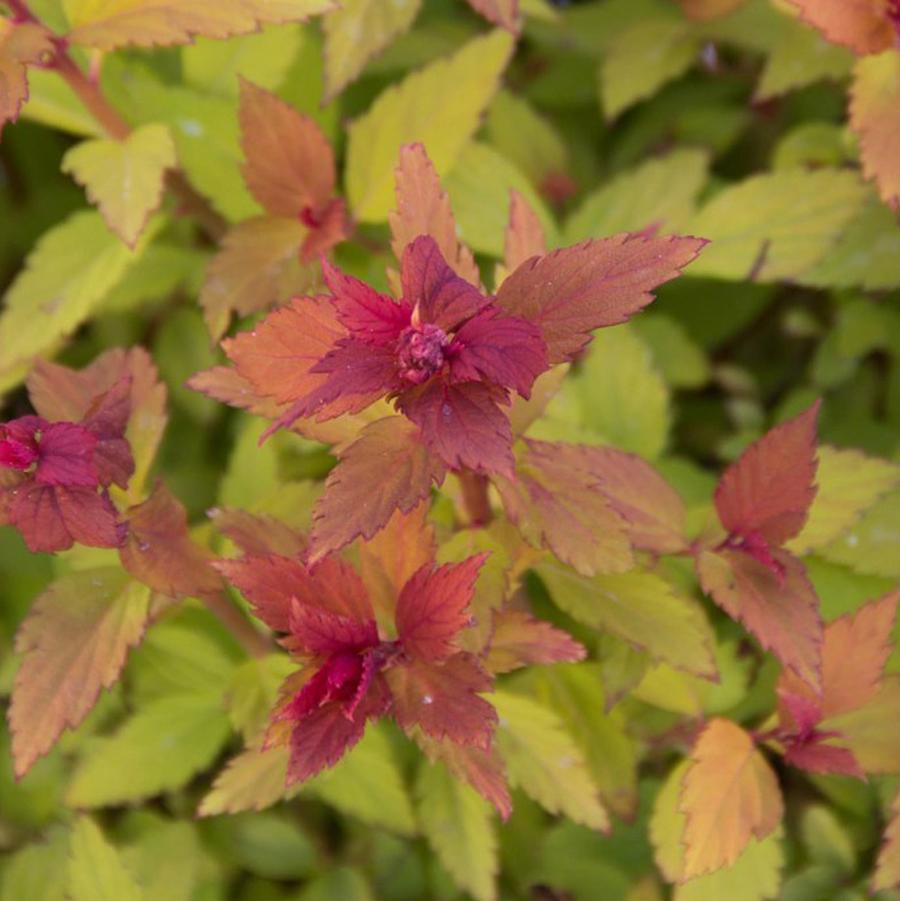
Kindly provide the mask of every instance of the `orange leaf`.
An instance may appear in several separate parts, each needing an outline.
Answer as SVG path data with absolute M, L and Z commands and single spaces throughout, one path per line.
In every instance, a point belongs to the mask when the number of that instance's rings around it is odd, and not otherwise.
M 682 877 L 686 880 L 733 864 L 752 837 L 762 839 L 774 830 L 782 819 L 783 803 L 776 776 L 764 757 L 755 748 L 752 738 L 736 724 L 724 719 L 713 719 L 705 728 L 695 743 L 691 757 L 692 762 L 684 777 L 680 808 L 687 818 L 684 832 L 685 858 Z
M 313 562 L 340 549 L 358 537 L 370 539 L 387 524 L 396 511 L 408 513 L 429 495 L 432 483 L 440 485 L 446 473 L 443 463 L 423 445 L 417 427 L 400 417 L 392 416 L 375 421 L 364 428 L 358 439 L 340 454 L 340 461 L 327 477 L 325 493 L 315 506 L 311 542 Z
M 491 673 L 506 673 L 527 665 L 563 662 L 575 662 L 585 659 L 586 649 L 563 631 L 554 627 L 549 623 L 535 618 L 523 611 L 508 609 L 493 613 L 493 631 L 485 664 Z
M 461 277 L 476 286 L 480 284 L 480 274 L 471 251 L 458 240 L 456 224 L 448 196 L 441 186 L 439 177 L 422 144 L 417 143 L 401 146 L 398 166 L 395 171 L 395 187 L 397 199 L 397 210 L 388 215 L 392 236 L 392 248 L 397 259 L 401 259 L 406 246 L 421 235 L 429 235 L 434 239 L 448 265 Z
M 816 688 L 821 684 L 820 650 L 822 639 L 822 628 L 817 597 L 801 563 L 786 552 L 777 551 L 772 555 L 784 570 L 782 579 L 762 563 L 742 551 L 724 549 L 718 552 L 704 551 L 697 557 L 697 572 L 703 589 L 733 618 L 742 622 L 766 649 L 770 650 L 805 682 Z
M 37 759 L 51 748 L 64 730 L 79 725 L 95 704 L 101 689 L 112 686 L 120 675 L 129 650 L 142 639 L 149 612 L 149 591 L 131 580 L 119 569 L 95 569 L 71 573 L 53 583 L 35 602 L 17 635 L 16 650 L 24 656 L 15 680 L 9 714 L 16 777 L 22 777 Z
M 895 210 L 900 209 L 900 52 L 890 50 L 879 55 L 865 57 L 856 63 L 854 81 L 851 93 L 850 114 L 851 126 L 860 138 L 860 153 L 865 177 L 875 179 L 881 199 Z
M 304 552 L 307 546 L 307 540 L 303 534 L 275 517 L 265 514 L 252 514 L 243 510 L 229 509 L 214 509 L 209 512 L 210 517 L 218 530 L 233 542 L 246 554 L 275 554 L 287 556 L 298 556 Z
M 789 0 L 792 4 L 799 8 L 801 19 L 819 29 L 829 41 L 848 47 L 861 55 L 880 52 L 892 46 L 895 39 L 894 29 L 888 17 L 888 0 Z
M 507 273 L 511 272 L 533 256 L 543 256 L 546 252 L 546 243 L 542 225 L 536 213 L 518 191 L 512 190 L 510 194 L 510 202 L 509 219 L 505 233 L 504 254 L 504 264 Z
M 49 32 L 40 25 L 28 22 L 16 23 L 3 19 L 0 23 L 0 134 L 6 121 L 16 121 L 22 106 L 28 98 L 27 64 L 39 62 L 45 55 L 51 55 L 54 50 Z

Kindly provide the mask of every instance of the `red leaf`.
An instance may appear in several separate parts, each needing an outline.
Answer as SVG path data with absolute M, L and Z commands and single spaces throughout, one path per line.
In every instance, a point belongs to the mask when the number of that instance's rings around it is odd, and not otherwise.
M 331 300 L 336 311 L 337 317 L 356 340 L 375 345 L 390 345 L 410 323 L 412 311 L 408 304 L 379 293 L 365 283 L 342 272 L 323 259 L 322 268 L 327 285 L 333 296 Z
M 211 565 L 212 553 L 191 541 L 185 508 L 159 481 L 149 499 L 129 509 L 126 514 L 128 533 L 120 552 L 121 563 L 134 577 L 154 590 L 170 597 L 196 596 L 219 591 L 222 587 L 220 578 Z
M 781 580 L 767 567 L 749 555 L 740 551 L 725 549 L 715 552 L 702 552 L 697 559 L 697 571 L 703 589 L 733 618 L 742 622 L 766 649 L 770 650 L 802 679 L 815 688 L 821 685 L 820 651 L 823 638 L 818 599 L 801 563 L 785 551 L 776 551 L 773 555 L 785 572 Z
M 581 451 L 585 468 L 597 481 L 597 485 L 613 507 L 626 521 L 626 527 L 630 540 L 636 548 L 658 554 L 678 553 L 686 547 L 685 530 L 686 509 L 680 497 L 653 467 L 639 456 L 610 448 L 584 447 Z
M 84 487 L 46 486 L 35 484 L 26 484 L 12 489 L 8 513 L 10 523 L 19 529 L 29 549 L 34 552 L 53 552 L 67 549 L 77 542 L 90 546 L 108 548 L 117 547 L 121 541 L 117 512 L 107 496 L 98 494 L 95 489 Z
M 41 429 L 37 466 L 34 475 L 35 483 L 46 485 L 62 485 L 70 487 L 86 487 L 95 489 L 98 485 L 98 475 L 94 463 L 94 453 L 97 442 L 96 437 L 86 429 L 79 425 L 64 422 L 47 424 Z
M 547 251 L 543 227 L 537 215 L 518 191 L 512 190 L 510 194 L 510 202 L 509 219 L 505 233 L 504 254 L 504 264 L 508 274 L 533 257 L 545 255 Z
M 413 322 L 432 324 L 447 332 L 456 328 L 489 302 L 478 289 L 455 273 L 445 260 L 436 241 L 428 235 L 421 235 L 405 247 L 401 261 L 401 273 L 403 296 L 406 301 L 415 307 Z
M 865 774 L 851 750 L 826 743 L 817 737 L 810 741 L 789 745 L 784 756 L 786 762 L 805 771 L 824 775 L 833 774 L 845 775 L 865 780 Z
M 590 449 L 583 446 L 526 440 L 525 449 L 520 455 L 516 479 L 495 479 L 508 516 L 517 524 L 528 542 L 536 546 L 546 546 L 561 560 L 572 566 L 582 575 L 594 575 L 599 572 L 624 572 L 634 564 L 625 521 L 611 506 L 599 489 L 596 479 L 588 467 Z
M 442 663 L 432 663 L 414 658 L 409 664 L 392 668 L 386 671 L 385 676 L 394 699 L 393 715 L 400 726 L 407 731 L 418 726 L 429 736 L 436 739 L 447 738 L 454 742 L 488 749 L 498 716 L 492 705 L 480 697 L 478 693 L 491 690 L 492 679 L 470 654 L 457 653 Z
M 447 195 L 441 188 L 439 177 L 422 144 L 409 144 L 401 147 L 398 166 L 395 173 L 397 204 L 397 210 L 388 215 L 392 234 L 392 248 L 398 261 L 402 259 L 405 247 L 420 235 L 429 235 L 434 239 L 447 263 L 460 276 L 476 287 L 480 282 L 480 273 L 470 250 L 458 240 L 456 224 Z
M 486 662 L 487 669 L 493 673 L 507 673 L 527 665 L 582 661 L 586 655 L 586 649 L 566 633 L 541 620 L 535 618 L 523 611 L 507 609 L 494 613 L 493 630 Z
M 375 619 L 364 620 L 338 615 L 322 609 L 303 605 L 294 598 L 291 609 L 289 623 L 291 635 L 291 649 L 300 649 L 307 654 L 322 655 L 331 654 L 346 650 L 357 650 L 375 646 L 379 640 Z
M 820 404 L 816 402 L 804 412 L 774 428 L 753 444 L 725 471 L 716 489 L 715 502 L 722 523 L 731 535 L 750 536 L 757 533 L 771 545 L 781 545 L 801 531 L 816 492 L 814 482 L 816 471 L 816 421 Z
M 110 389 L 95 399 L 86 413 L 82 423 L 97 439 L 94 460 L 100 482 L 104 486 L 115 484 L 122 488 L 126 488 L 135 468 L 130 446 L 124 436 L 132 410 L 132 379 L 130 375 L 125 375 L 112 385 Z
M 302 606 L 320 609 L 325 612 L 363 622 L 374 619 L 365 587 L 353 568 L 336 558 L 327 558 L 313 568 L 305 566 L 298 560 L 273 554 L 266 556 L 249 556 L 234 560 L 219 560 L 214 566 L 226 579 L 238 588 L 251 604 L 256 615 L 274 631 L 289 632 L 292 604 L 295 599 Z
M 871 0 L 789 0 L 799 9 L 802 19 L 822 32 L 829 41 L 848 47 L 859 54 L 877 53 L 893 46 L 896 39 L 894 29 L 887 13 L 887 4 Z
M 270 215 L 291 218 L 299 217 L 305 209 L 321 214 L 329 203 L 335 188 L 335 169 L 333 151 L 322 130 L 312 118 L 302 114 L 273 94 L 241 78 L 239 112 L 242 135 L 242 146 L 246 159 L 243 172 L 249 190 Z
M 445 476 L 444 466 L 422 443 L 414 426 L 399 417 L 387 417 L 365 426 L 356 441 L 340 453 L 340 461 L 327 477 L 325 493 L 316 504 L 311 539 L 311 560 L 315 561 L 343 547 L 358 537 L 371 538 L 386 524 L 397 510 L 407 514 L 430 493 L 432 483 L 440 485 Z
M 307 263 L 315 260 L 337 244 L 348 238 L 351 232 L 351 225 L 348 215 L 345 201 L 341 198 L 334 198 L 324 209 L 317 213 L 307 209 L 301 216 L 301 221 L 307 225 L 309 230 L 301 246 L 301 259 Z
M 471 318 L 457 331 L 448 350 L 451 380 L 457 382 L 486 380 L 495 384 L 514 389 L 525 398 L 529 398 L 534 379 L 548 368 L 545 346 L 539 330 L 531 323 L 519 318 L 503 315 L 494 307 L 482 311 Z
M 421 429 L 422 439 L 431 451 L 450 469 L 466 468 L 485 473 L 497 473 L 513 476 L 512 434 L 508 416 L 497 405 L 506 399 L 503 390 L 478 381 L 449 385 L 435 378 L 420 387 L 406 392 L 398 401 L 399 408 Z
M 622 323 L 653 300 L 652 289 L 680 275 L 682 268 L 695 259 L 706 242 L 702 239 L 686 237 L 647 238 L 643 236 L 623 234 L 614 237 L 589 241 L 524 262 L 501 284 L 495 302 L 511 314 L 533 322 L 541 328 L 551 364 L 572 359 L 589 343 L 593 329 Z
M 489 555 L 484 553 L 471 557 L 459 564 L 447 564 L 437 568 L 429 564 L 419 569 L 404 586 L 400 594 L 396 611 L 396 623 L 399 641 L 407 653 L 425 660 L 435 662 L 443 660 L 455 652 L 453 639 L 469 622 L 468 608 L 480 569 Z

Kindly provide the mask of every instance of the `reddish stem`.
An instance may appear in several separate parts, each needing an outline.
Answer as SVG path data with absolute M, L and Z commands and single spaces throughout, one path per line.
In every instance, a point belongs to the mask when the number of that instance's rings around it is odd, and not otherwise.
M 242 646 L 250 656 L 261 657 L 271 653 L 273 649 L 271 642 L 255 628 L 231 602 L 224 591 L 202 594 L 201 599 L 206 606 L 222 623 Z
M 31 21 L 35 21 L 24 0 L 4 0 L 13 16 L 13 20 L 18 22 Z
M 486 476 L 477 473 L 470 470 L 463 470 L 458 473 L 465 508 L 472 526 L 483 526 L 489 523 L 493 517 L 488 495 L 489 482 Z

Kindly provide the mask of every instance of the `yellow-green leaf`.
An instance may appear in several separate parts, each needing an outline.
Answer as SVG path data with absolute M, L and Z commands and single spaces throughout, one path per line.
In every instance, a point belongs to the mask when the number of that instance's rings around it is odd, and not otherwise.
M 67 898 L 71 901 L 143 901 L 144 895 L 131 874 L 125 867 L 117 850 L 107 840 L 96 824 L 89 817 L 81 817 L 72 829 L 68 866 L 68 885 Z
M 332 11 L 323 20 L 326 99 L 333 98 L 360 74 L 369 60 L 383 50 L 398 36 L 409 30 L 419 10 L 422 0 L 343 0 L 339 8 Z
M 148 124 L 136 129 L 122 141 L 107 139 L 86 141 L 70 149 L 63 158 L 62 169 L 86 189 L 90 201 L 98 207 L 108 225 L 126 244 L 133 247 L 144 228 L 151 213 L 160 205 L 165 171 L 176 165 L 175 147 L 168 127 L 158 124 Z
M 861 573 L 896 578 L 900 577 L 900 555 L 896 552 L 900 543 L 900 490 L 894 490 L 882 498 L 867 510 L 854 526 L 826 546 L 817 549 L 817 554 L 832 562 L 844 564 Z
M 758 280 L 771 281 L 799 276 L 821 260 L 841 234 L 844 228 L 860 211 L 866 199 L 867 190 L 854 172 L 831 169 L 812 171 L 798 169 L 757 175 L 722 190 L 705 205 L 686 227 L 688 232 L 712 240 L 690 269 L 690 274 L 742 280 L 750 276 Z
M 225 813 L 236 813 L 246 811 L 259 811 L 278 802 L 289 794 L 285 787 L 289 758 L 288 746 L 279 746 L 263 751 L 254 745 L 230 760 L 217 776 L 211 789 L 203 799 L 198 810 L 198 816 L 212 816 Z
M 384 221 L 394 205 L 393 178 L 400 144 L 418 141 L 423 143 L 438 173 L 443 176 L 451 168 L 474 131 L 497 86 L 512 50 L 513 40 L 506 31 L 497 31 L 472 40 L 450 57 L 439 59 L 383 92 L 366 112 L 350 126 L 346 174 L 347 193 L 356 219 L 368 222 Z
M 818 467 L 816 475 L 817 491 L 806 522 L 801 532 L 786 545 L 794 553 L 803 554 L 828 544 L 853 527 L 863 513 L 900 482 L 900 467 L 851 449 L 842 450 L 822 445 L 818 453 Z
M 590 578 L 580 576 L 569 568 L 547 560 L 536 567 L 556 604 L 571 616 L 589 626 L 614 634 L 654 657 L 675 667 L 700 676 L 713 677 L 716 673 L 712 631 L 700 607 L 691 599 L 681 596 L 665 581 L 654 573 L 636 571 L 624 574 L 600 575 Z
M 227 690 L 228 713 L 233 727 L 244 735 L 245 741 L 250 741 L 258 735 L 266 723 L 277 698 L 280 685 L 296 668 L 296 664 L 284 653 L 275 653 L 248 659 L 235 670 Z
M 443 764 L 425 762 L 421 768 L 417 785 L 418 813 L 422 831 L 438 858 L 459 888 L 470 893 L 478 901 L 494 901 L 497 897 L 496 876 L 498 869 L 498 854 L 497 839 L 492 822 L 493 813 L 491 806 L 469 786 L 454 779 Z
M 863 769 L 870 773 L 900 775 L 900 676 L 887 677 L 875 698 L 860 708 L 824 720 L 820 728 L 824 731 L 833 729 L 841 735 Z
M 594 829 L 605 830 L 609 828 L 609 817 L 599 801 L 599 791 L 590 774 L 583 753 L 553 709 L 523 696 L 499 690 L 490 697 L 500 717 L 496 739 L 499 750 L 505 761 L 510 783 L 520 788 L 549 812 L 563 815 L 576 822 Z

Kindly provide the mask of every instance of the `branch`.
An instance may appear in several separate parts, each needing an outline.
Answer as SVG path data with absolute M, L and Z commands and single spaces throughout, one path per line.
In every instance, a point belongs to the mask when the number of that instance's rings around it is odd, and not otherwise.
M 462 492 L 464 505 L 472 526 L 484 526 L 492 520 L 493 514 L 488 495 L 488 487 L 489 483 L 487 477 L 469 470 L 463 470 L 458 473 L 458 477 Z
M 215 615 L 241 645 L 251 657 L 261 657 L 271 653 L 274 649 L 270 640 L 255 629 L 251 623 L 232 603 L 224 591 L 203 593 L 201 599 L 209 611 Z

